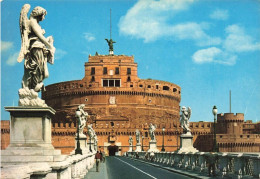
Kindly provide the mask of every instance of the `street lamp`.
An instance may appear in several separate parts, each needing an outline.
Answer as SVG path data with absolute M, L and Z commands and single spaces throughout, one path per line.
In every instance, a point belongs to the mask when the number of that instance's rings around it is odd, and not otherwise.
M 92 152 L 91 146 L 92 144 L 91 136 L 90 139 L 89 151 Z
M 164 127 L 162 128 L 163 134 L 163 140 L 162 147 L 161 151 L 165 151 L 164 144 L 164 134 L 165 128 Z
M 82 156 L 82 149 L 80 148 L 79 135 L 79 125 L 77 125 L 77 147 L 75 151 L 75 154 L 81 154 Z
M 213 152 L 218 152 L 218 147 L 216 137 L 216 126 L 217 112 L 217 107 L 215 106 L 213 106 L 212 112 L 214 116 L 214 129 L 213 144 Z
M 143 144 L 144 136 L 142 134 L 142 151 L 144 151 Z

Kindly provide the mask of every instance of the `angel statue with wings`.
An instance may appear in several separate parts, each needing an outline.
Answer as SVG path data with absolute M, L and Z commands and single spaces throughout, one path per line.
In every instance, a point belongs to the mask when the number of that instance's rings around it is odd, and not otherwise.
M 150 123 L 149 128 L 149 133 L 151 140 L 152 141 L 156 141 L 155 136 L 155 131 L 157 126 L 152 124 L 153 123 Z
M 189 121 L 191 114 L 191 109 L 189 106 L 187 110 L 185 106 L 183 106 L 181 110 L 182 113 L 180 121 L 181 123 L 181 127 L 182 127 L 185 134 L 188 133 L 190 133 L 191 129 L 190 131 L 189 125 Z
M 82 105 L 79 105 L 76 111 L 75 116 L 76 117 L 78 121 L 78 125 L 79 135 L 81 137 L 86 137 L 83 133 L 83 131 L 86 125 L 88 114 L 88 113 L 84 111 L 85 104 L 80 104 Z
M 20 30 L 22 42 L 21 45 L 21 49 L 17 61 L 21 63 L 24 58 L 24 75 L 22 81 L 22 87 L 32 89 L 36 92 L 38 92 L 44 89 L 43 80 L 49 76 L 47 65 L 47 61 L 48 62 L 53 65 L 54 59 L 55 48 L 53 45 L 53 41 L 54 41 L 52 36 L 45 38 L 44 36 L 45 32 L 38 23 L 44 19 L 47 12 L 44 8 L 38 6 L 33 9 L 28 20 L 28 13 L 30 9 L 30 4 L 25 4 L 22 8 L 20 15 Z

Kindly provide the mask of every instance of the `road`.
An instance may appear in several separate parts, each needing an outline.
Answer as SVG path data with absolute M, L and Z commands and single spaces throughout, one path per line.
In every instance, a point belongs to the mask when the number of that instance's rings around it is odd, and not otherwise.
M 111 179 L 162 179 L 187 179 L 191 177 L 189 177 L 174 173 L 160 168 L 156 167 L 137 161 L 133 160 L 123 157 L 106 157 L 106 163 L 108 178 Z

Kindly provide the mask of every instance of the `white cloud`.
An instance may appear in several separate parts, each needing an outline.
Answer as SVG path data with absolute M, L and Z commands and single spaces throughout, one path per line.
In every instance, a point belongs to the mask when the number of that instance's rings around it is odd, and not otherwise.
M 1 41 L 1 52 L 7 51 L 8 50 L 12 48 L 13 47 L 13 43 L 11 42 L 5 41 Z
M 56 49 L 55 54 L 55 59 L 58 59 L 56 60 L 63 58 L 67 53 L 67 52 L 61 49 Z
M 229 16 L 228 10 L 218 9 L 217 9 L 210 14 L 210 18 L 218 20 L 226 20 L 230 17 Z
M 200 46 L 209 45 L 216 45 L 221 43 L 220 38 L 211 37 L 206 34 L 204 30 L 208 28 L 209 24 L 205 25 L 205 23 L 200 24 L 193 22 L 189 22 L 178 24 L 173 24 L 174 20 L 173 18 L 175 14 L 188 8 L 192 4 L 193 0 L 157 0 L 159 1 L 151 0 L 140 0 L 130 9 L 129 9 L 126 15 L 120 18 L 119 24 L 119 28 L 120 34 L 125 35 L 131 36 L 140 39 L 144 39 L 144 42 L 149 42 L 154 41 L 160 38 L 165 37 L 180 40 L 194 40 L 196 44 Z
M 255 42 L 253 38 L 245 33 L 243 28 L 238 25 L 230 25 L 225 29 L 227 36 L 222 47 L 228 51 L 233 52 L 246 52 L 260 50 L 260 42 Z
M 91 33 L 84 33 L 84 38 L 88 41 L 90 42 L 91 41 L 95 40 L 95 38 L 93 34 Z
M 8 60 L 6 62 L 7 65 L 14 66 L 17 62 L 18 64 L 17 60 L 19 53 L 20 52 L 17 52 L 9 56 Z
M 193 54 L 192 59 L 195 63 L 199 64 L 210 63 L 217 63 L 227 65 L 234 65 L 236 62 L 237 56 L 229 53 L 227 53 L 218 48 L 214 47 L 210 47 L 210 48 L 199 50 Z

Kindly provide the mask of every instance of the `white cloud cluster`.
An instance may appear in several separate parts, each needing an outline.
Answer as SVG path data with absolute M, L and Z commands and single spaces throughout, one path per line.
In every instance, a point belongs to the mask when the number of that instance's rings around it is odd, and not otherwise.
M 17 62 L 18 64 L 17 60 L 19 53 L 20 52 L 16 52 L 12 54 L 11 54 L 8 59 L 7 58 L 6 64 L 10 66 L 14 66 Z
M 237 54 L 241 53 L 242 52 L 248 52 L 253 51 L 260 50 L 260 42 L 254 42 L 253 38 L 245 33 L 243 28 L 241 26 L 237 25 L 229 25 L 225 30 L 226 34 L 226 38 L 223 41 L 223 42 L 222 46 L 218 48 L 216 47 L 212 47 L 204 49 L 199 50 L 195 52 L 192 58 L 194 62 L 199 64 L 212 62 L 217 63 L 228 65 L 234 65 L 236 62 L 237 58 Z
M 210 18 L 217 20 L 227 20 L 229 18 L 229 14 L 227 10 L 219 9 L 217 9 L 210 14 Z
M 67 52 L 61 49 L 56 49 L 55 54 L 55 59 L 58 60 L 64 57 L 67 53 Z
M 95 39 L 94 35 L 91 33 L 85 33 L 83 34 L 85 39 L 90 42 L 90 41 L 94 41 Z
M 1 52 L 7 51 L 13 47 L 13 43 L 11 42 L 5 41 L 1 41 Z
M 211 37 L 206 33 L 204 28 L 204 24 L 200 24 L 193 22 L 189 22 L 178 24 L 170 24 L 169 22 L 173 21 L 173 18 L 175 14 L 188 8 L 193 1 L 193 0 L 140 0 L 130 9 L 129 9 L 126 15 L 120 18 L 119 26 L 119 30 L 122 35 L 127 35 L 138 38 L 142 39 L 146 42 L 154 41 L 162 37 L 170 37 L 174 39 L 185 40 L 194 40 L 196 44 L 201 46 L 208 45 L 215 45 L 220 44 L 220 39 L 215 37 Z

